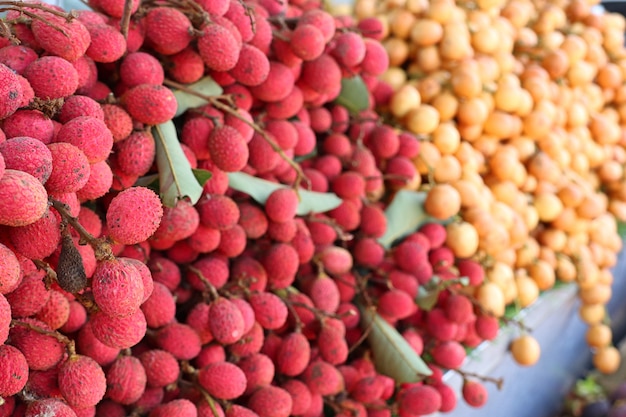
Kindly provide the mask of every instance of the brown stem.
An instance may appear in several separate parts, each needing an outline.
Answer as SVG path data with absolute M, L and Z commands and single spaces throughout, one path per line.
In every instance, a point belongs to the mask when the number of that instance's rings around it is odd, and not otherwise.
M 504 380 L 502 377 L 498 378 L 491 377 L 474 373 L 472 372 L 463 371 L 459 369 L 455 369 L 454 371 L 460 374 L 464 379 L 473 378 L 478 379 L 484 382 L 489 382 L 495 384 L 498 390 L 501 390 L 504 382 Z
M 36 332 L 40 334 L 52 337 L 64 344 L 67 348 L 70 356 L 76 354 L 75 349 L 75 342 L 64 335 L 56 331 L 48 330 L 36 325 L 18 320 L 12 318 L 11 323 L 11 327 L 19 326 L 27 328 Z
M 125 0 L 124 6 L 123 13 L 120 23 L 120 31 L 126 40 L 127 39 L 129 30 L 130 22 L 132 11 L 132 0 Z
M 279 145 L 260 127 L 255 123 L 251 122 L 230 106 L 223 103 L 217 97 L 207 96 L 197 92 L 184 85 L 168 79 L 165 79 L 163 83 L 165 85 L 176 88 L 203 99 L 216 108 L 231 115 L 253 128 L 254 131 L 261 135 L 274 151 L 293 168 L 296 173 L 296 178 L 293 185 L 297 194 L 298 192 L 298 186 L 304 178 L 306 178 L 299 164 L 289 157 Z
M 72 216 L 66 204 L 52 198 L 48 198 L 52 205 L 66 222 L 72 226 L 80 236 L 80 242 L 89 244 L 94 250 L 96 259 L 99 261 L 106 260 L 111 260 L 115 259 L 111 246 L 105 239 L 96 238 L 89 233 L 80 223 L 76 217 Z
M 335 220 L 328 218 L 321 217 L 313 215 L 310 215 L 306 220 L 311 222 L 315 222 L 325 224 L 333 228 L 337 235 L 339 240 L 346 241 L 351 241 L 355 236 L 346 232 L 339 226 Z
M 45 282 L 46 289 L 50 289 L 51 284 L 57 280 L 57 275 L 53 268 L 46 262 L 41 260 L 33 259 L 33 263 L 35 264 L 38 269 L 45 271 L 46 275 L 44 279 L 44 284 Z

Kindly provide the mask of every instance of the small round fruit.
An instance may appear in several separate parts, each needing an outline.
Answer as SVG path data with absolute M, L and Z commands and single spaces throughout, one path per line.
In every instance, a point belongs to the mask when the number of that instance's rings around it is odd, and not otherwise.
M 513 358 L 519 365 L 526 366 L 532 366 L 539 360 L 541 351 L 538 341 L 533 337 L 529 335 L 522 335 L 512 341 L 510 348 Z

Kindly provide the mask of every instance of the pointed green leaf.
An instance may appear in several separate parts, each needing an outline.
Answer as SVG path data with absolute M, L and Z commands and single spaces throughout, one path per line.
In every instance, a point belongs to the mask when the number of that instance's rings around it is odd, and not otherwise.
M 199 107 L 207 104 L 207 101 L 195 95 L 185 91 L 173 89 L 173 92 L 176 98 L 178 105 L 177 111 L 175 117 L 179 116 L 189 109 Z M 223 93 L 222 87 L 209 76 L 206 76 L 194 83 L 186 86 L 188 89 L 205 96 L 217 96 Z
M 369 93 L 367 87 L 360 76 L 357 75 L 349 78 L 342 78 L 341 83 L 341 92 L 334 102 L 345 107 L 352 113 L 357 113 L 367 109 L 369 104 Z
M 415 231 L 424 223 L 431 222 L 445 223 L 428 215 L 424 210 L 423 206 L 427 193 L 407 190 L 400 190 L 395 195 L 392 201 L 386 209 L 385 213 L 387 220 L 387 229 L 385 234 L 377 240 L 384 248 L 390 248 L 395 241 Z
M 198 182 L 203 188 L 205 184 L 212 176 L 212 174 L 210 171 L 202 169 L 192 169 L 194 176 Z
M 228 173 L 229 181 L 229 186 L 232 188 L 250 195 L 254 200 L 263 205 L 271 193 L 275 190 L 281 188 L 288 188 L 287 186 L 258 178 L 241 172 Z M 319 213 L 334 209 L 341 204 L 342 200 L 336 195 L 332 193 L 323 193 L 304 190 L 299 190 L 301 200 L 298 206 L 297 215 L 305 215 L 311 213 Z
M 425 311 L 429 311 L 433 309 L 437 303 L 441 290 L 439 289 L 432 290 L 428 290 L 423 287 L 419 287 L 418 294 L 416 298 L 416 303 L 420 308 L 421 310 Z
M 135 183 L 134 185 L 137 186 L 152 187 L 155 185 L 159 186 L 158 185 L 159 174 L 151 174 L 139 178 Z
M 375 312 L 367 308 L 361 308 L 362 315 L 361 324 L 365 332 L 370 327 L 368 339 L 373 354 L 376 370 L 380 373 L 386 375 L 394 379 L 396 383 L 408 383 L 417 382 L 427 376 L 431 375 L 432 371 L 428 368 L 426 364 L 398 331 Z
M 153 127 L 153 135 L 155 139 L 157 165 L 159 173 L 159 189 L 161 198 L 164 205 L 170 207 L 174 207 L 179 199 L 184 197 L 188 197 L 193 205 L 198 201 L 204 188 L 197 182 L 188 160 L 185 155 L 178 140 L 175 126 L 171 120 L 167 122 Z

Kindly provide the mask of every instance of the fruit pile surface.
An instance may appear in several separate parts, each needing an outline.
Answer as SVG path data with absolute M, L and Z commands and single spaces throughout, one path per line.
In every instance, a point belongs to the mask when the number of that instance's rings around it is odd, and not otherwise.
M 615 220 L 621 211 L 622 164 L 626 158 L 620 114 L 623 48 L 616 45 L 623 21 L 606 16 L 595 19 L 581 6 L 560 14 L 552 7 L 533 5 L 518 23 L 509 3 L 470 6 L 444 2 L 384 4 L 383 17 L 368 17 L 358 2 L 356 16 L 334 16 L 315 0 L 90 0 L 89 10 L 71 11 L 37 2 L 0 2 L 0 139 L 0 416 L 302 417 L 414 417 L 453 410 L 460 399 L 478 408 L 488 400 L 484 381 L 501 381 L 462 372 L 467 350 L 497 336 L 507 305 L 529 306 L 558 279 L 578 282 L 596 367 L 610 373 L 618 364 L 603 306 L 610 298 L 611 268 L 621 247 Z M 431 69 L 402 66 L 391 45 L 401 28 L 397 15 L 412 16 L 446 28 L 435 41 L 420 31 L 412 54 L 463 49 Z M 521 365 L 533 365 L 541 349 L 523 326 L 510 351 Z M 458 32 L 473 34 L 482 27 L 497 30 L 498 47 L 482 51 Z M 536 42 L 517 53 L 517 38 L 541 10 L 545 29 L 530 28 Z M 444 375 L 449 369 L 464 376 L 461 388 L 445 384 Z M 572 49 L 560 49 L 571 36 Z

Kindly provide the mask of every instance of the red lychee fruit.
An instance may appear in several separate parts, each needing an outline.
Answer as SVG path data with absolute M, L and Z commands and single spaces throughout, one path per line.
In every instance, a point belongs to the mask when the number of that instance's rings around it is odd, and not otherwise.
M 104 121 L 111 133 L 116 143 L 128 137 L 133 132 L 133 120 L 126 110 L 117 104 L 103 104 L 101 105 L 104 116 Z
M 121 102 L 132 118 L 142 123 L 149 125 L 156 125 L 164 123 L 170 120 L 175 116 L 177 109 L 177 103 L 176 98 L 171 90 L 161 85 L 144 84 L 140 84 L 126 91 L 121 98 Z
M 105 374 L 100 365 L 91 358 L 83 355 L 72 355 L 60 366 L 58 378 L 59 388 L 65 399 L 70 405 L 78 408 L 82 408 L 94 406 L 104 397 L 107 385 Z M 89 381 L 88 385 L 84 381 Z
M 210 23 L 202 28 L 202 35 L 198 40 L 197 48 L 200 55 L 208 68 L 215 71 L 228 71 L 234 68 L 238 61 L 242 44 L 237 39 L 231 30 L 217 23 Z
M 143 395 L 147 382 L 146 372 L 141 361 L 137 357 L 131 356 L 119 356 L 106 371 L 106 376 L 107 388 L 106 393 L 107 397 L 121 404 L 126 405 L 134 403 Z
M 54 56 L 45 56 L 39 58 L 28 66 L 23 74 L 30 84 L 36 96 L 42 99 L 54 99 L 66 97 L 74 94 L 78 87 L 78 73 L 71 63 L 62 58 Z
M 276 102 L 282 100 L 288 96 L 294 87 L 295 81 L 294 76 L 289 67 L 279 62 L 274 61 L 270 61 L 270 69 L 267 77 L 264 82 L 258 85 L 250 87 L 250 91 L 254 97 L 266 102 Z
M 138 357 L 144 367 L 146 374 L 146 383 L 152 387 L 164 387 L 175 382 L 178 378 L 180 372 L 180 368 L 177 360 L 172 354 L 166 351 L 157 349 L 151 349 L 140 354 Z
M 191 360 L 197 356 L 201 349 L 201 342 L 199 336 L 191 326 L 181 323 L 173 322 L 159 329 L 156 335 L 156 343 L 159 348 L 170 353 L 176 358 L 180 360 Z
M 295 332 L 287 335 L 281 342 L 276 358 L 276 364 L 278 372 L 288 376 L 296 376 L 302 373 L 309 363 L 311 355 L 311 348 L 309 342 L 305 336 L 299 332 Z
M 261 387 L 269 386 L 274 378 L 275 370 L 274 364 L 269 357 L 261 353 L 254 353 L 256 354 L 249 355 L 237 362 L 237 366 L 243 371 L 246 377 L 246 390 L 243 395 L 251 394 Z
M 243 44 L 240 51 L 236 65 L 228 73 L 239 83 L 246 86 L 255 86 L 261 84 L 267 79 L 270 69 L 270 62 L 266 55 L 259 49 L 255 46 L 248 44 Z
M 265 211 L 269 219 L 278 223 L 282 223 L 295 218 L 299 202 L 298 196 L 294 190 L 290 188 L 279 188 L 270 193 L 265 203 Z
M 113 136 L 104 121 L 91 116 L 79 116 L 65 123 L 57 133 L 55 141 L 71 143 L 80 149 L 87 157 L 90 164 L 96 163 L 107 159 L 112 149 L 113 143 Z
M 5 169 L 4 175 L 0 179 L 0 225 L 4 225 L 16 227 L 28 225 L 34 223 L 44 215 L 47 209 L 48 203 L 48 195 L 44 187 L 41 182 L 31 175 L 25 172 L 11 169 Z
M 91 315 L 90 320 L 93 332 L 97 339 L 108 346 L 120 349 L 132 347 L 136 344 L 145 336 L 147 325 L 143 312 L 139 309 L 128 316 L 123 317 L 115 316 L 110 316 L 100 311 Z
M 246 386 L 246 380 L 245 373 L 236 365 L 229 362 L 218 362 L 207 365 L 198 371 L 198 383 L 212 396 L 216 398 L 228 400 L 237 398 L 245 392 Z
M 155 232 L 159 225 L 163 212 L 161 201 L 156 193 L 145 187 L 131 187 L 117 194 L 111 201 L 106 216 L 108 231 L 109 236 L 117 242 L 129 245 L 138 243 L 147 239 Z
M 23 136 L 9 138 L 0 144 L 0 154 L 2 154 L 5 164 L 5 169 L 10 169 L 22 171 L 30 174 L 36 178 L 44 185 L 52 173 L 52 156 L 50 151 L 43 142 L 34 138 Z
M 259 415 L 259 417 L 287 417 L 291 415 L 292 405 L 293 405 L 291 395 L 285 390 L 279 387 L 269 385 L 261 388 L 254 392 L 248 401 L 248 407 Z
M 441 366 L 448 369 L 458 369 L 464 361 L 466 356 L 466 352 L 463 346 L 459 343 L 455 341 L 446 341 L 439 344 L 433 348 L 431 354 L 436 363 Z
M 26 359 L 19 349 L 9 345 L 0 345 L 0 396 L 5 397 L 9 397 L 21 391 L 27 383 L 29 371 Z
M 223 125 L 212 130 L 208 140 L 208 148 L 211 159 L 217 167 L 226 172 L 234 172 L 239 171 L 244 168 L 248 161 L 249 153 L 247 143 L 237 129 L 227 125 Z
M 58 291 L 51 290 L 49 299 L 40 311 L 34 316 L 39 320 L 45 323 L 53 330 L 59 329 L 68 321 L 70 314 L 70 302 L 64 294 Z
M 116 359 L 120 352 L 120 349 L 112 347 L 106 345 L 96 338 L 93 332 L 91 320 L 85 324 L 79 331 L 75 340 L 78 354 L 79 353 L 90 357 L 102 366 L 108 366 Z
M 220 230 L 226 230 L 238 223 L 240 216 L 239 208 L 236 203 L 230 197 L 216 194 L 206 194 L 196 205 L 196 209 L 198 210 L 202 224 L 209 227 Z
M 182 417 L 197 417 L 197 411 L 196 407 L 190 400 L 184 399 L 175 399 L 166 403 L 158 405 L 150 411 L 149 417 L 169 417 L 173 416 Z
M 441 397 L 438 391 L 433 387 L 426 385 L 413 385 L 408 388 L 401 390 L 398 394 L 398 404 L 400 412 L 408 413 L 408 415 L 427 415 L 436 412 L 441 406 Z
M 172 294 L 166 286 L 158 282 L 154 284 L 154 289 L 148 299 L 141 304 L 141 308 L 145 316 L 148 327 L 153 328 L 159 328 L 173 321 L 175 317 L 176 307 L 175 299 Z
M 124 57 L 120 66 L 120 78 L 123 83 L 130 88 L 142 84 L 153 84 L 158 85 L 163 83 L 164 79 L 164 71 L 163 67 L 158 60 L 154 56 L 144 52 L 133 52 Z
M 72 408 L 60 399 L 52 398 L 42 398 L 44 399 L 39 399 L 28 404 L 24 416 L 27 417 L 34 417 L 50 415 L 57 417 L 74 417 L 77 415 Z
M 43 14 L 46 20 L 32 19 L 31 28 L 33 35 L 39 46 L 51 54 L 58 56 L 69 61 L 74 61 L 83 56 L 89 47 L 91 41 L 91 37 L 87 28 L 84 24 L 77 19 L 68 20 L 50 13 Z
M 188 18 L 182 12 L 177 9 L 168 7 L 157 7 L 150 10 L 147 14 L 145 20 L 145 31 L 146 43 L 157 52 L 164 55 L 169 55 L 177 53 L 183 50 L 188 46 L 192 39 L 191 33 L 192 25 Z
M 144 293 L 144 289 L 141 277 L 137 269 L 116 259 L 112 260 L 106 260 L 99 262 L 93 275 L 92 280 L 92 290 L 95 301 L 101 311 L 111 316 L 127 316 L 135 312 L 140 306 L 143 300 Z
M 60 227 L 58 219 L 51 210 L 47 210 L 41 218 L 34 223 L 24 226 L 9 229 L 8 233 L 16 251 L 25 256 L 31 259 L 43 259 L 51 255 L 57 248 L 61 239 Z
M 16 289 L 5 295 L 11 305 L 13 317 L 17 318 L 28 317 L 40 311 L 43 307 L 49 298 L 50 294 L 43 281 L 43 275 L 39 271 L 29 273 L 23 277 Z
M 248 300 L 254 311 L 256 319 L 263 328 L 269 330 L 278 329 L 284 325 L 288 316 L 288 310 L 284 302 L 275 294 L 267 292 L 251 294 Z
M 344 383 L 343 376 L 336 367 L 318 358 L 309 364 L 301 376 L 302 381 L 306 384 L 313 394 L 319 394 L 323 396 L 336 394 L 340 392 L 344 389 Z
M 220 297 L 212 303 L 209 313 L 209 329 L 217 341 L 223 344 L 231 344 L 241 339 L 244 334 L 244 323 L 243 316 L 240 309 L 236 305 L 226 298 Z
M 298 253 L 292 245 L 284 243 L 276 243 L 270 247 L 263 257 L 261 261 L 267 273 L 269 286 L 275 289 L 279 289 L 286 288 L 294 282 L 299 265 L 299 257 Z

